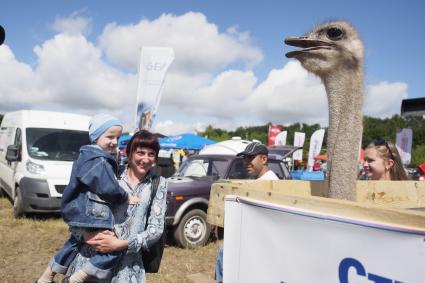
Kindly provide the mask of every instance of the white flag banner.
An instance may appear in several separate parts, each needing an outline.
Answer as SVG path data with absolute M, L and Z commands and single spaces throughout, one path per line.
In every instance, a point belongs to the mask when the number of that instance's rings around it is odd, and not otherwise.
M 299 147 L 303 147 L 305 140 L 305 133 L 303 132 L 295 132 L 294 135 L 294 146 Z M 302 160 L 303 154 L 303 149 L 299 149 L 293 153 L 293 160 Z
M 316 282 L 337 283 L 360 282 L 391 283 L 412 282 L 417 283 L 424 282 L 425 272 L 423 265 L 425 261 L 424 229 L 404 227 L 367 220 L 348 218 L 314 211 L 314 206 L 309 210 L 291 206 L 280 205 L 243 197 L 225 196 L 225 229 L 223 259 L 223 282 L 257 283 L 262 282 L 288 283 L 295 282 Z
M 404 129 L 397 129 L 396 140 L 396 146 L 401 158 L 402 163 L 405 164 L 410 164 L 411 162 L 411 153 L 412 143 L 413 133 L 412 129 L 406 128 L 402 128 Z
M 149 130 L 151 127 L 159 105 L 163 89 L 165 76 L 167 71 L 174 59 L 174 52 L 172 48 L 164 47 L 142 47 L 139 69 L 137 97 L 136 122 L 136 129 L 144 129 Z
M 275 143 L 273 144 L 278 145 L 286 145 L 287 133 L 287 131 L 283 131 L 279 133 L 275 138 Z
M 307 168 L 308 172 L 313 170 L 314 158 L 315 156 L 319 155 L 321 150 L 325 131 L 324 129 L 319 129 L 314 132 L 311 137 L 310 141 L 310 145 L 308 159 Z

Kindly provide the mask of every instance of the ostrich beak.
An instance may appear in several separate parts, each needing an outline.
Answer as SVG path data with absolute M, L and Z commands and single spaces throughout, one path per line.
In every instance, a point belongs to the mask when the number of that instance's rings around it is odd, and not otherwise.
M 321 49 L 331 49 L 334 45 L 331 43 L 321 40 L 314 39 L 310 39 L 307 37 L 287 37 L 284 41 L 287 45 L 304 48 L 300 50 L 291 51 L 285 54 L 287 58 L 293 58 L 297 56 L 295 55 L 299 55 L 310 51 Z

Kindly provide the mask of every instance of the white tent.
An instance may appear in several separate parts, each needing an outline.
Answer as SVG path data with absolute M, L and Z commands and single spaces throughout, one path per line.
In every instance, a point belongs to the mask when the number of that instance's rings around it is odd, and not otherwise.
M 199 153 L 201 155 L 214 154 L 235 155 L 240 152 L 244 151 L 247 145 L 253 141 L 242 140 L 240 137 L 234 137 L 230 140 L 228 140 L 209 145 L 203 148 Z

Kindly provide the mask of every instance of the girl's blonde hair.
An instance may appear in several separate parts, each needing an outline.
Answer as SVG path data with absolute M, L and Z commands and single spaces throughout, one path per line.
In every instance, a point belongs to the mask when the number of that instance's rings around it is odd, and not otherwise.
M 382 139 L 376 139 L 366 147 L 368 148 L 375 148 L 381 158 L 387 160 L 391 159 L 394 163 L 390 170 L 390 174 L 391 180 L 406 180 L 408 179 L 402 163 L 400 155 L 395 145 Z

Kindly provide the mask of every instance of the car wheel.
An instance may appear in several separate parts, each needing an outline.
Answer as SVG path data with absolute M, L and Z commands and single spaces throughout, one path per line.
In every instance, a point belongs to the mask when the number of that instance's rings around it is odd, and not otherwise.
M 211 233 L 211 225 L 206 221 L 207 215 L 203 210 L 199 209 L 194 209 L 185 214 L 179 223 L 174 232 L 174 238 L 178 245 L 184 248 L 191 248 L 205 245 L 207 242 Z
M 17 187 L 16 190 L 13 202 L 13 211 L 15 218 L 20 218 L 24 216 L 25 215 L 24 211 L 24 207 L 21 193 L 19 187 Z

